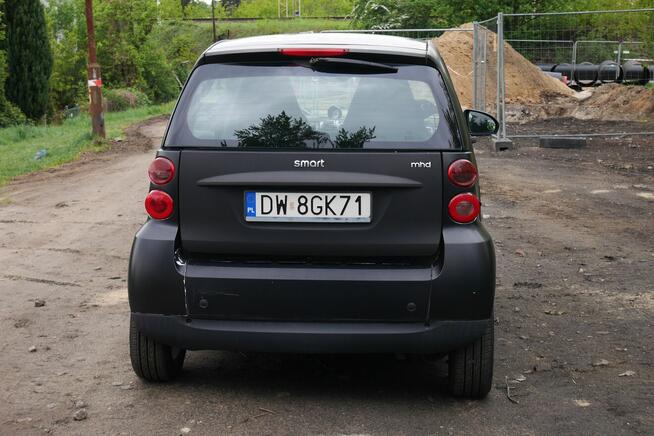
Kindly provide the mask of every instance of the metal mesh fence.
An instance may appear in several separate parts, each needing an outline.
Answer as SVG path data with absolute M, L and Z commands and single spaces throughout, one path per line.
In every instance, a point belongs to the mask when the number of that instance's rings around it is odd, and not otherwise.
M 549 134 L 582 136 L 654 133 L 654 129 L 653 114 L 645 114 L 638 100 L 648 94 L 633 87 L 654 82 L 654 8 L 607 11 L 586 11 L 563 13 L 523 14 L 507 14 L 498 16 L 506 44 L 503 48 L 505 52 L 514 50 L 539 68 L 546 74 L 563 81 L 576 91 L 591 91 L 591 98 L 581 101 L 580 95 L 543 95 L 526 104 L 515 96 L 522 90 L 512 88 L 510 68 L 514 66 L 506 62 L 499 66 L 498 72 L 509 84 L 505 102 L 507 110 L 506 133 L 507 137 L 540 136 L 548 133 L 532 131 L 533 123 L 525 113 L 542 118 L 562 118 L 567 122 L 558 123 L 556 131 Z M 533 93 L 544 92 L 535 86 Z M 613 83 L 621 85 L 601 86 Z
M 530 14 L 504 14 L 504 33 L 506 42 L 535 64 L 577 62 L 592 62 L 596 63 L 606 60 L 616 60 L 619 54 L 617 50 L 620 43 L 625 43 L 623 50 L 630 51 L 629 56 L 652 58 L 651 46 L 654 29 L 654 9 L 636 9 L 632 10 L 608 11 L 587 11 L 564 13 Z
M 472 108 L 488 112 L 498 119 L 500 126 L 496 139 L 558 135 L 575 136 L 654 134 L 654 105 L 651 93 L 641 92 L 647 87 L 654 87 L 654 8 L 608 11 L 588 11 L 557 13 L 501 14 L 487 20 L 473 23 L 472 28 L 436 29 L 393 29 L 330 31 L 395 35 L 424 40 L 440 37 L 447 32 L 471 32 L 473 36 L 471 71 L 450 71 L 472 87 Z M 582 90 L 591 92 L 575 93 Z
M 495 17 L 485 21 L 473 23 L 473 100 L 473 108 L 490 113 L 499 119 L 498 106 L 501 110 L 502 102 L 497 98 L 502 94 L 498 94 L 498 21 Z

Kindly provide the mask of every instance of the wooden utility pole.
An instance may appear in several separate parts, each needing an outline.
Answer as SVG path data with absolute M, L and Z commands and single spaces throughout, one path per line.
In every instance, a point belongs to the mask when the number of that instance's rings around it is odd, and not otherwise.
M 94 30 L 93 13 L 92 0 L 85 0 L 85 11 L 87 27 L 88 65 L 88 83 L 90 99 L 90 113 L 92 121 L 92 135 L 104 138 L 106 137 L 102 104 L 102 90 L 101 92 L 102 83 L 100 66 L 97 62 L 95 37 Z
M 216 30 L 215 11 L 215 0 L 211 0 L 212 19 L 213 37 L 213 42 L 216 42 L 217 39 L 216 34 Z

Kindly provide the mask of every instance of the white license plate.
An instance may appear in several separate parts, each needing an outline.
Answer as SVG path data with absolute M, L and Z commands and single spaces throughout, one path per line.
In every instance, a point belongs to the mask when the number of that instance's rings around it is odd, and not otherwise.
M 261 192 L 245 191 L 245 221 L 292 222 L 371 222 L 371 193 L 300 193 L 278 192 Z

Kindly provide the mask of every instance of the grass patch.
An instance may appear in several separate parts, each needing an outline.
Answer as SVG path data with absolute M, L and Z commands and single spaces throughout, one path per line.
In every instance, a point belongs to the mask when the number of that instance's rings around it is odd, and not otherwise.
M 305 19 L 298 18 L 294 19 L 269 19 L 253 21 L 233 22 L 216 22 L 217 30 L 217 34 L 225 34 L 229 29 L 229 38 L 237 38 L 260 35 L 287 33 L 295 33 L 312 31 L 317 32 L 324 30 L 346 30 L 351 28 L 351 22 L 347 20 L 319 19 Z M 211 27 L 211 23 L 202 23 L 203 26 Z
M 17 176 L 56 166 L 75 160 L 85 151 L 101 151 L 107 149 L 107 142 L 92 141 L 90 119 L 87 114 L 68 120 L 59 125 L 44 126 L 24 125 L 0 129 L 0 187 Z M 172 111 L 173 103 L 149 106 L 105 114 L 105 124 L 108 138 L 112 139 L 123 135 L 123 130 L 132 124 L 159 115 L 166 114 Z M 42 159 L 34 159 L 37 152 L 44 149 L 48 152 Z

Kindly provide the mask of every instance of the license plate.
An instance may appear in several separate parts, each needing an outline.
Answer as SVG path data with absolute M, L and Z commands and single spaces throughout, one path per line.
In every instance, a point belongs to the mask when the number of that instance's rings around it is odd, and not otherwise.
M 247 191 L 245 195 L 245 221 L 280 222 L 371 222 L 371 193 L 300 193 L 278 192 L 259 192 Z

